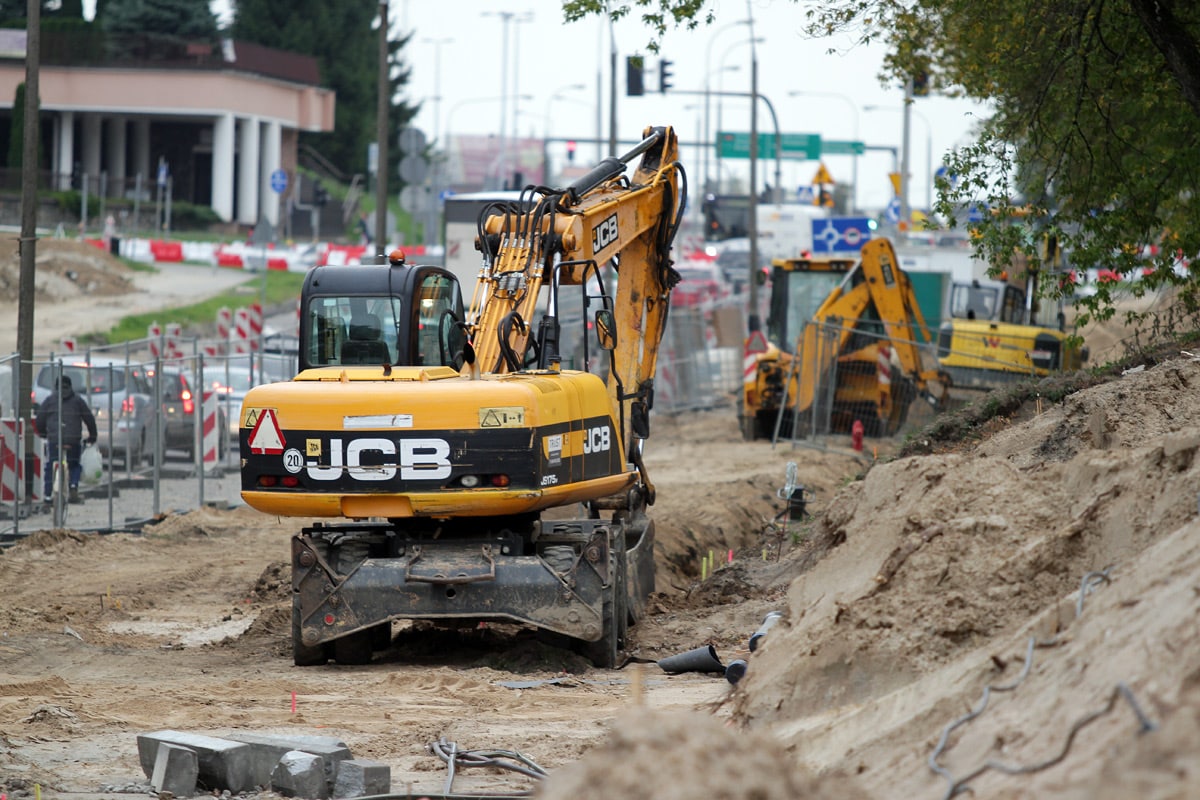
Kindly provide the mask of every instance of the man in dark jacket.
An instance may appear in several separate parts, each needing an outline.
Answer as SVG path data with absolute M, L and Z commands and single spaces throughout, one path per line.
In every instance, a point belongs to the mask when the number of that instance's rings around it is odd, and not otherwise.
M 87 426 L 88 436 L 85 443 L 89 446 L 97 441 L 97 426 L 93 413 L 85 400 L 74 392 L 69 375 L 62 375 L 59 380 L 60 390 L 51 393 L 38 408 L 35 427 L 38 433 L 47 439 L 48 453 L 44 469 L 45 501 L 51 502 L 54 465 L 59 459 L 59 442 L 68 465 L 69 500 L 73 503 L 82 502 L 78 489 L 82 471 L 80 461 L 83 426 Z

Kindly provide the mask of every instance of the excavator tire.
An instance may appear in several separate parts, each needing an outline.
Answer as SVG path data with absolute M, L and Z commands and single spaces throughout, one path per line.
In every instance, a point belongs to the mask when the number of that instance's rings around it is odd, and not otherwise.
M 606 592 L 603 607 L 603 632 L 601 638 L 594 642 L 581 641 L 580 652 L 600 668 L 615 668 L 620 665 L 628 628 L 629 609 L 628 605 L 625 536 L 621 529 L 613 532 L 610 550 L 610 567 L 612 579 Z
M 313 647 L 306 646 L 302 644 L 299 601 L 294 599 L 292 609 L 292 636 L 293 658 L 295 666 L 315 666 L 325 664 L 328 660 L 329 654 L 325 644 L 321 644 Z
M 334 660 L 343 665 L 362 665 L 370 663 L 372 657 L 375 629 L 371 628 L 353 633 L 335 640 L 332 643 Z

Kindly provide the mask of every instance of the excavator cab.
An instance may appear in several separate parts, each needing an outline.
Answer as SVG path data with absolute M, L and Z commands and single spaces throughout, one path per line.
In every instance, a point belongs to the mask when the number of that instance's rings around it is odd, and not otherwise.
M 463 304 L 457 277 L 440 267 L 406 265 L 401 257 L 394 257 L 388 265 L 364 265 L 359 267 L 321 266 L 309 271 L 302 291 L 300 315 L 300 369 L 340 366 L 462 366 L 466 341 Z

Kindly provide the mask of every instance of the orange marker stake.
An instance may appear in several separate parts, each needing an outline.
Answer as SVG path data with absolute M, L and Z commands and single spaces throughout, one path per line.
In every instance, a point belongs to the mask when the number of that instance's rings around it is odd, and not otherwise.
M 734 557 L 734 553 L 733 549 L 729 549 L 727 563 L 732 564 Z

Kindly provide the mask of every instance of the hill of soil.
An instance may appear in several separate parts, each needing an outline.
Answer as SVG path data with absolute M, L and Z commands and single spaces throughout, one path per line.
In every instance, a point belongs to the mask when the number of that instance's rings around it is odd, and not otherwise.
M 444 792 L 447 771 L 428 746 L 443 737 L 466 749 L 505 748 L 527 754 L 551 772 L 537 794 L 549 798 L 845 798 L 948 797 L 969 790 L 977 797 L 1185 798 L 1200 794 L 1200 364 L 1178 347 L 1078 381 L 1081 390 L 1049 385 L 989 402 L 991 411 L 867 446 L 875 458 L 852 452 L 842 437 L 798 447 L 740 440 L 733 407 L 654 419 L 645 459 L 656 488 L 658 585 L 649 617 L 631 631 L 630 663 L 620 671 L 599 670 L 511 625 L 450 630 L 397 622 L 392 646 L 369 665 L 296 668 L 290 654 L 289 536 L 305 521 L 210 508 L 168 517 L 139 534 L 41 533 L 0 554 L 0 792 L 11 798 L 105 798 L 148 789 L 136 755 L 135 734 L 167 727 L 218 736 L 234 730 L 338 735 L 360 756 L 390 765 L 394 791 Z M 652 662 L 710 643 L 722 661 L 747 659 L 746 677 L 732 686 L 719 673 L 667 675 Z M 812 520 L 786 524 L 779 494 L 790 462 L 811 500 Z M 457 778 L 456 792 L 521 792 L 531 787 L 521 775 L 486 771 Z M 773 609 L 785 617 L 751 654 L 747 638 Z

